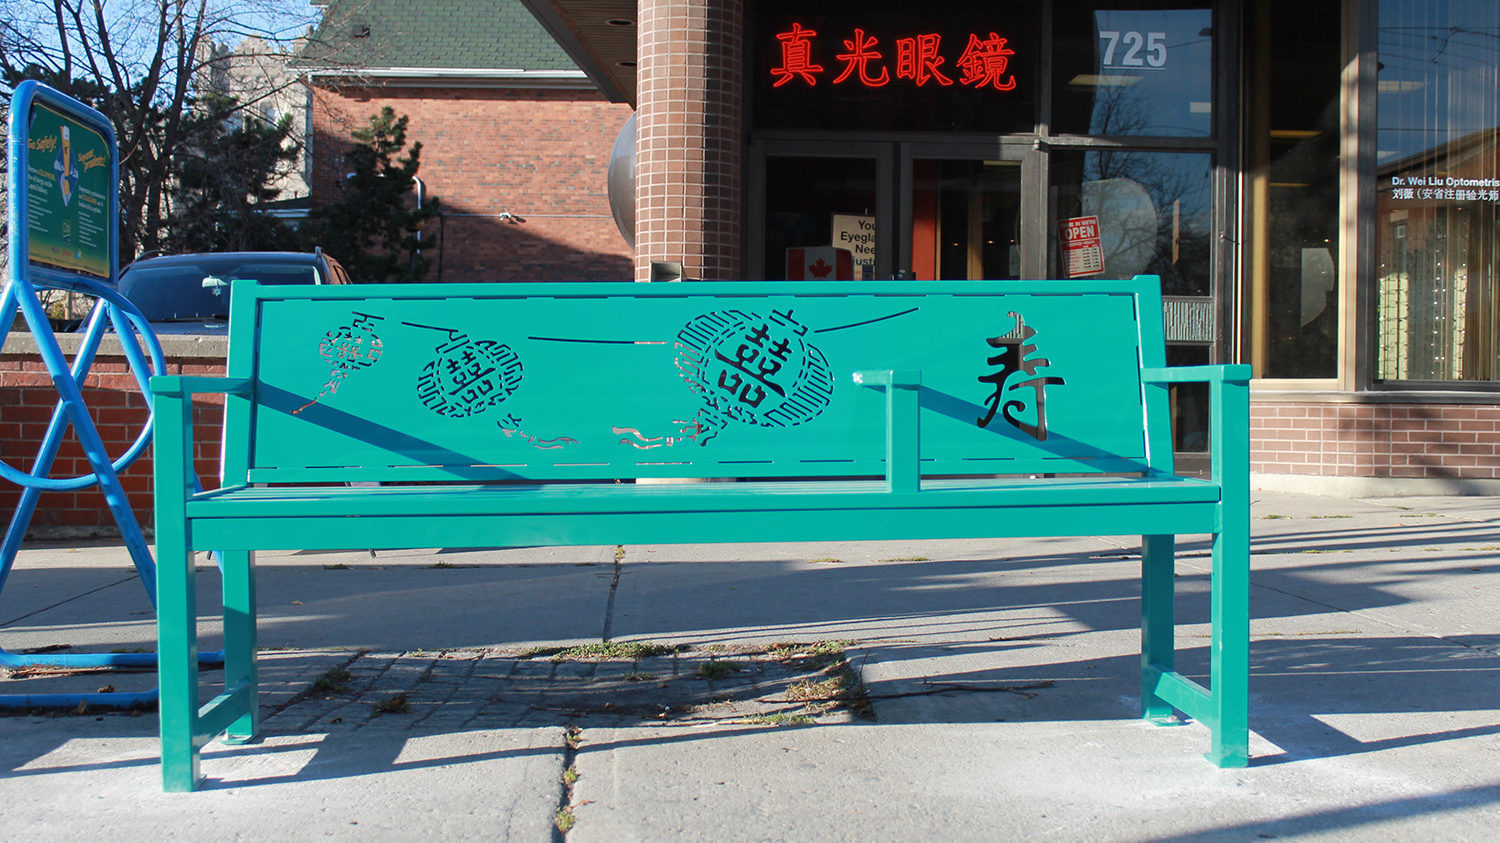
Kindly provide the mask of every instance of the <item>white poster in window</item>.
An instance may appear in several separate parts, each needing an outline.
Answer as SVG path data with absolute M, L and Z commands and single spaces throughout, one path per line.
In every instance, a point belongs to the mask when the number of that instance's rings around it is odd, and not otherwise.
M 874 276 L 875 254 L 875 217 L 862 215 L 832 214 L 832 246 L 847 250 L 852 254 L 856 280 L 871 280 Z

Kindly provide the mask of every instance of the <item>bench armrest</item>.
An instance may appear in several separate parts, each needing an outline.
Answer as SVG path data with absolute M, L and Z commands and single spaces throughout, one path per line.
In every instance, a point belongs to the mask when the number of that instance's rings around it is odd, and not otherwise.
M 1225 365 L 1221 364 L 1172 367 L 1148 367 L 1142 369 L 1142 379 L 1148 383 L 1159 383 L 1216 382 L 1248 385 L 1252 375 L 1251 367 L 1243 364 Z
M 920 485 L 920 458 L 919 393 L 921 382 L 921 372 L 916 370 L 861 370 L 853 373 L 853 383 L 872 388 L 884 388 L 886 395 L 886 476 L 888 490 L 894 492 L 918 492 Z
M 203 488 L 194 464 L 193 394 L 208 393 L 245 396 L 253 392 L 253 383 L 250 379 L 204 376 L 161 375 L 150 378 L 149 385 L 153 398 L 153 462 L 156 530 L 158 536 L 176 534 L 183 529 L 186 499 Z
M 252 381 L 244 378 L 236 378 L 204 376 L 161 375 L 152 377 L 149 382 L 150 389 L 154 395 L 176 397 L 180 398 L 202 393 L 215 393 L 239 395 L 248 395 L 252 388 Z
M 1249 494 L 1249 385 L 1252 375 L 1252 367 L 1242 364 L 1220 365 L 1142 368 L 1143 382 L 1158 385 L 1201 382 L 1209 384 L 1210 419 L 1209 423 L 1211 480 L 1220 486 L 1226 510 L 1236 513 L 1234 517 L 1248 522 Z

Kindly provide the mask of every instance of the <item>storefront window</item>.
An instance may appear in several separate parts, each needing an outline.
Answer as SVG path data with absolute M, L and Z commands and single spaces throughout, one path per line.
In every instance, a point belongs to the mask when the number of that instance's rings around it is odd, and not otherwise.
M 1180 153 L 1103 149 L 1052 154 L 1051 163 L 1054 217 L 1051 232 L 1051 270 L 1055 277 L 1128 277 L 1138 274 L 1160 275 L 1164 296 L 1211 296 L 1212 287 L 1213 197 L 1211 176 L 1214 156 L 1206 153 Z M 1087 237 L 1089 225 L 1096 230 L 1096 237 Z
M 1500 381 L 1500 167 L 1500 6 L 1491 0 L 1382 0 L 1379 5 L 1379 62 L 1377 113 L 1377 215 L 1378 331 L 1377 378 L 1388 381 Z
M 1212 295 L 1213 156 L 1206 153 L 1177 153 L 1103 149 L 1052 155 L 1052 189 L 1051 264 L 1055 277 L 1127 278 L 1139 274 L 1159 275 L 1165 296 L 1206 297 Z M 1186 365 L 1210 362 L 1213 339 L 1212 307 L 1200 302 L 1167 306 L 1168 365 Z M 1199 385 L 1175 385 L 1170 389 L 1174 446 L 1177 451 L 1207 451 L 1207 396 Z
M 1250 361 L 1258 378 L 1336 378 L 1338 361 L 1339 288 L 1338 279 L 1340 140 L 1341 10 L 1337 4 L 1308 4 L 1299 0 L 1257 0 L 1248 17 L 1246 76 L 1246 130 L 1245 315 Z
M 1206 137 L 1212 134 L 1214 69 L 1212 4 L 1085 0 L 1057 3 L 1054 12 L 1055 25 L 1052 128 L 1054 132 L 1110 136 Z
M 877 161 L 873 158 L 836 158 L 792 156 L 769 156 L 766 161 L 766 200 L 764 276 L 767 280 L 866 280 L 873 277 L 876 243 Z

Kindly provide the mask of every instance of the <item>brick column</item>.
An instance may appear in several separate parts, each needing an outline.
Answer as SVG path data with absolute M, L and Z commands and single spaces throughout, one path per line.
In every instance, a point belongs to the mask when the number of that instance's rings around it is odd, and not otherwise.
M 686 278 L 733 281 L 741 272 L 741 229 L 743 0 L 639 0 L 638 47 L 635 280 L 649 280 L 651 261 L 681 261 Z

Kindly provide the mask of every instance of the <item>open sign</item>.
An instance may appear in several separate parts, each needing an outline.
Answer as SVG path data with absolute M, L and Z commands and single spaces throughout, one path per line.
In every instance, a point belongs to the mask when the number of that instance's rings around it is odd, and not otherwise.
M 1078 277 L 1100 275 L 1104 272 L 1102 245 L 1097 215 L 1060 220 L 1058 224 L 1063 267 L 1067 277 Z

